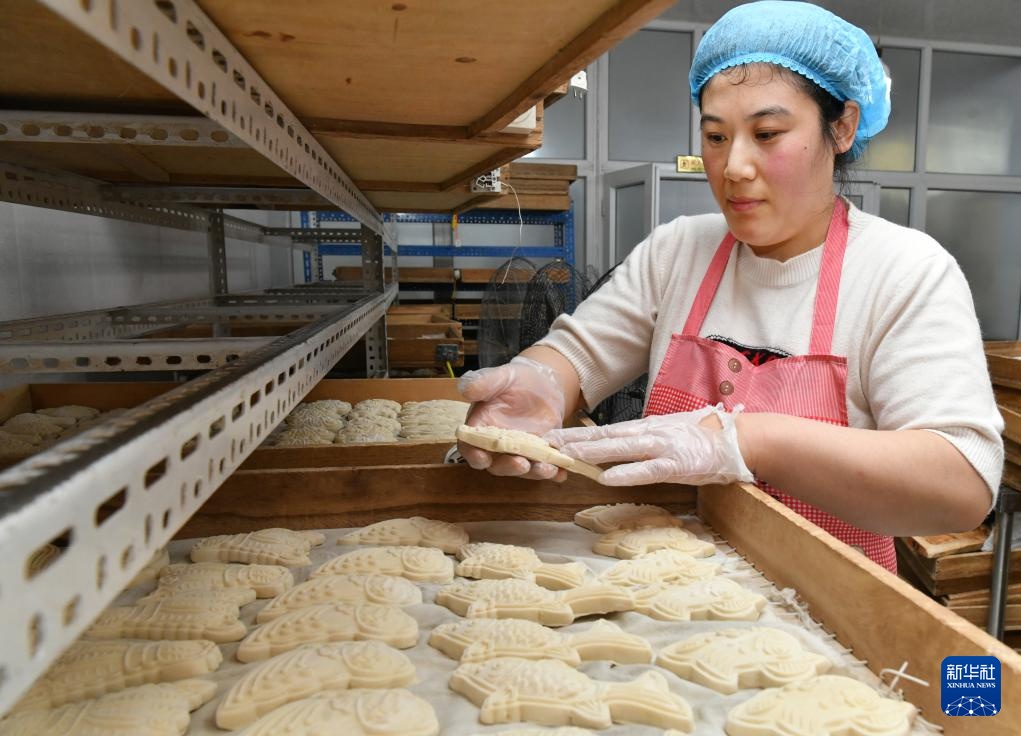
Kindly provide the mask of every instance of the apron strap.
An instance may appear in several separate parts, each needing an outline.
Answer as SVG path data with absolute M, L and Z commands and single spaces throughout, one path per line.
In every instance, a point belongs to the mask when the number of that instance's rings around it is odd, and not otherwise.
M 736 241 L 735 237 L 728 231 L 718 247 L 697 292 L 681 334 L 697 337 L 721 281 Z
M 843 199 L 838 197 L 835 203 L 824 246 L 815 302 L 812 331 L 809 354 L 826 355 L 831 354 L 833 336 L 842 269 L 849 227 L 848 222 L 848 208 Z
M 842 267 L 849 228 L 847 206 L 842 198 L 837 198 L 824 244 L 816 295 L 809 354 L 829 355 L 831 351 Z M 700 284 L 681 334 L 697 337 L 718 289 L 737 239 L 729 231 L 719 245 Z

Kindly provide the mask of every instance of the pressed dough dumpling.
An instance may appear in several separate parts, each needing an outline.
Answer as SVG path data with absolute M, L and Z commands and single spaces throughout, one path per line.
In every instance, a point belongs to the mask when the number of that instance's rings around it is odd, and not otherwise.
M 312 564 L 308 554 L 312 547 L 322 545 L 326 539 L 322 533 L 313 531 L 294 531 L 283 528 L 270 528 L 244 534 L 221 535 L 199 539 L 192 548 L 190 555 L 193 562 L 233 562 L 278 565 L 292 567 Z

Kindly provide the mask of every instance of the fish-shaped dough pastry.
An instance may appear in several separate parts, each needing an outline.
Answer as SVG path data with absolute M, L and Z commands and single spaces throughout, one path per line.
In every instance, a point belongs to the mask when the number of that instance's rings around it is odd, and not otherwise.
M 102 612 L 85 634 L 86 638 L 101 639 L 135 638 L 140 639 L 206 639 L 219 643 L 236 641 L 244 637 L 247 629 L 239 619 L 239 608 L 236 597 L 237 591 L 200 591 L 185 593 L 133 606 L 111 607 Z
M 620 664 L 647 664 L 652 662 L 652 650 L 649 642 L 638 636 L 624 632 L 619 626 L 605 619 L 598 620 L 587 630 L 572 634 L 559 632 L 534 622 L 520 619 L 490 619 L 480 618 L 442 624 L 435 628 L 429 638 L 429 644 L 462 663 L 479 662 L 498 657 L 510 656 L 528 659 L 558 659 L 576 668 L 583 660 L 607 660 Z
M 500 580 L 458 581 L 442 588 L 436 593 L 435 602 L 448 608 L 459 615 L 471 618 L 520 618 L 551 626 L 563 626 L 571 623 L 578 617 L 597 613 L 601 614 L 633 609 L 634 597 L 628 589 L 604 584 L 594 584 L 563 591 L 552 591 L 525 580 L 509 578 Z
M 754 621 L 758 619 L 766 604 L 765 598 L 744 588 L 730 579 L 717 577 L 687 585 L 656 585 L 634 590 L 636 610 L 655 619 L 673 621 L 701 620 L 705 619 Z
M 0 731 L 6 736 L 29 736 L 39 734 L 59 734 L 63 736 L 182 736 L 189 729 L 190 713 L 212 698 L 216 690 L 216 682 L 199 679 L 187 679 L 169 683 L 148 684 L 123 690 L 97 698 L 69 704 L 52 710 L 38 709 L 20 711 L 7 717 L 0 726 Z
M 343 691 L 325 691 L 312 697 L 290 703 L 275 709 L 241 732 L 238 736 L 322 736 L 326 734 L 349 736 L 436 736 L 439 732 L 439 725 L 434 709 L 427 701 L 404 689 L 372 690 L 359 689 Z
M 711 543 L 698 539 L 691 531 L 675 527 L 648 527 L 632 530 L 617 530 L 603 535 L 593 546 L 593 551 L 598 554 L 625 559 L 629 559 L 661 549 L 672 549 L 680 551 L 697 558 L 711 557 L 715 552 L 715 546 Z
M 271 598 L 281 594 L 294 585 L 293 575 L 287 567 L 280 565 L 250 564 L 211 562 L 171 564 L 159 572 L 158 588 L 173 590 L 201 585 L 211 589 L 222 588 L 249 588 L 255 591 L 257 598 Z
M 660 583 L 686 584 L 708 579 L 715 576 L 719 569 L 719 564 L 699 560 L 683 552 L 672 549 L 661 549 L 632 558 L 619 561 L 598 576 L 602 581 L 621 586 L 642 586 Z
M 551 590 L 561 590 L 578 587 L 585 582 L 587 568 L 580 562 L 544 564 L 533 548 L 513 545 L 481 542 L 463 545 L 456 555 L 460 561 L 455 571 L 458 576 L 480 579 L 500 579 L 512 577 L 528 580 Z
M 576 513 L 574 517 L 574 523 L 582 527 L 601 534 L 619 530 L 631 530 L 644 527 L 666 527 L 670 526 L 683 527 L 683 522 L 675 517 L 667 510 L 659 506 L 648 504 L 620 503 L 595 506 Z
M 222 653 L 214 642 L 206 640 L 161 641 L 149 642 L 121 640 L 96 640 L 80 639 L 70 646 L 16 704 L 13 709 L 52 708 L 137 686 L 196 677 L 216 670 L 222 662 Z
M 272 658 L 245 673 L 231 688 L 219 703 L 216 713 L 216 723 L 221 729 L 232 730 L 242 728 L 267 713 L 287 703 L 309 697 L 323 690 L 342 690 L 350 688 L 396 688 L 411 684 L 415 678 L 415 668 L 406 655 L 377 640 L 307 645 Z
M 439 549 L 411 546 L 383 546 L 356 550 L 343 554 L 324 563 L 311 572 L 311 577 L 341 574 L 366 574 L 375 573 L 394 576 L 400 576 L 416 582 L 431 583 L 450 583 L 454 577 L 454 562 Z
M 869 686 L 854 679 L 836 675 L 819 675 L 811 679 L 765 690 L 732 709 L 726 717 L 726 733 L 731 736 L 846 736 L 905 736 L 910 733 L 917 710 L 913 704 L 883 697 Z
M 757 688 L 778 687 L 825 673 L 831 668 L 831 661 L 825 657 L 805 650 L 794 636 L 782 630 L 762 627 L 722 629 L 704 633 L 673 643 L 660 651 L 656 664 L 680 676 L 725 694 L 732 694 L 743 688 Z
M 391 519 L 374 523 L 336 539 L 338 545 L 357 545 L 419 546 L 437 548 L 451 555 L 470 540 L 468 534 L 461 526 L 447 522 L 418 517 Z
M 370 603 L 399 606 L 408 606 L 422 603 L 422 592 L 413 582 L 400 577 L 377 574 L 321 575 L 299 584 L 272 600 L 257 614 L 256 621 L 261 624 L 274 619 L 287 612 L 310 606 L 336 602 L 355 603 Z
M 661 728 L 674 728 L 689 732 L 693 727 L 692 708 L 683 698 L 671 692 L 664 677 L 655 671 L 648 671 L 631 682 L 623 683 L 595 681 L 560 660 L 530 660 L 512 657 L 504 657 L 459 666 L 451 677 L 449 686 L 481 708 L 480 721 L 486 724 L 502 723 L 525 720 L 545 725 L 574 725 L 598 729 L 608 728 L 614 723 L 641 723 Z
M 304 644 L 372 639 L 384 642 L 398 648 L 409 648 L 417 643 L 419 632 L 417 621 L 398 607 L 373 604 L 357 604 L 336 603 L 312 606 L 292 611 L 256 628 L 238 646 L 236 657 L 241 663 L 267 658 L 293 649 Z
M 312 547 L 322 545 L 326 539 L 322 533 L 311 531 L 296 531 L 280 528 L 269 528 L 245 534 L 223 535 L 204 538 L 195 543 L 191 551 L 192 562 L 232 562 L 260 564 L 282 565 L 291 567 L 311 564 L 309 553 Z

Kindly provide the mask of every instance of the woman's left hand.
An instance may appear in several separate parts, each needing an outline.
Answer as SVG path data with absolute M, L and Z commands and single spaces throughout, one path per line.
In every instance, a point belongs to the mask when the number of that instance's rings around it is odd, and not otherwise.
M 664 482 L 697 485 L 753 480 L 753 475 L 746 465 L 739 449 L 734 415 L 714 406 L 697 411 L 652 416 L 642 419 L 602 426 L 551 430 L 544 438 L 567 455 L 594 464 L 613 462 L 624 463 L 605 470 L 598 480 L 606 486 L 629 486 Z

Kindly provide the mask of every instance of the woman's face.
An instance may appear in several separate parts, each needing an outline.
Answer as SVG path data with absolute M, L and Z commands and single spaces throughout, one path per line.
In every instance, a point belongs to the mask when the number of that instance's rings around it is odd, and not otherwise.
M 825 238 L 834 199 L 833 189 L 834 149 L 823 135 L 819 106 L 800 88 L 770 65 L 756 64 L 723 71 L 712 78 L 703 90 L 701 110 L 702 157 L 710 186 L 734 236 L 754 249 L 758 255 L 785 260 L 819 245 Z

